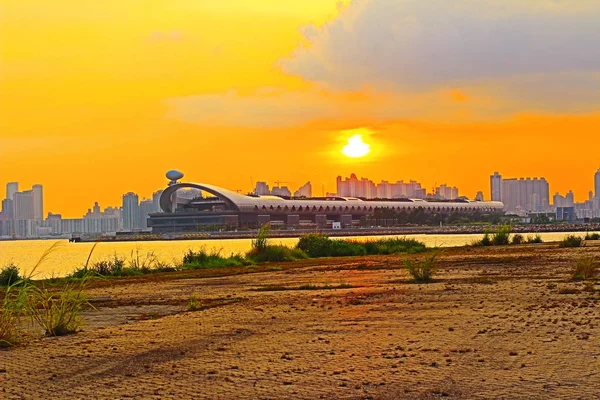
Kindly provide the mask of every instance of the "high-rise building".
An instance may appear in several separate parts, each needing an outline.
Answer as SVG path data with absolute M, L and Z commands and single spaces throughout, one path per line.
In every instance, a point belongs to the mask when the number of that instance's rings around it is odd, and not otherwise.
M 44 220 L 43 192 L 43 186 L 38 184 L 37 184 L 32 187 L 33 199 L 33 203 L 34 215 L 33 219 L 38 220 Z
M 14 196 L 14 194 L 18 192 L 19 186 L 18 182 L 9 182 L 6 187 L 6 199 L 13 200 Z
M 272 188 L 271 194 L 275 196 L 287 197 L 291 197 L 291 192 L 287 186 L 285 186 L 279 187 L 277 186 Z
M 543 177 L 539 178 L 501 179 L 501 197 L 500 201 L 504 204 L 504 210 L 508 212 L 527 211 L 546 211 L 549 207 L 549 184 Z
M 311 198 L 312 196 L 312 186 L 310 181 L 306 183 L 295 192 L 294 193 L 294 197 L 302 197 Z
M 491 193 L 491 200 L 494 201 L 502 201 L 502 177 L 498 172 L 494 172 L 494 173 L 491 177 L 490 175 Z
M 398 181 L 392 184 L 388 181 L 382 181 L 377 185 L 371 180 L 364 178 L 358 179 L 355 174 L 351 174 L 351 176 L 343 180 L 341 176 L 337 176 L 337 196 L 344 197 L 356 197 L 370 199 L 376 198 L 387 199 L 412 198 L 421 199 L 425 199 L 425 189 L 422 188 L 420 183 L 411 180 L 408 184 L 403 181 Z
M 14 219 L 14 200 L 6 198 L 2 202 L 2 212 L 6 217 L 6 218 L 10 220 Z
M 153 213 L 154 205 L 153 200 L 149 199 L 144 199 L 146 200 L 141 201 L 139 207 L 139 211 L 140 219 L 139 217 L 138 227 L 142 229 L 146 229 L 148 228 L 147 223 L 147 219 L 148 221 L 149 214 Z
M 598 199 L 600 199 L 600 168 L 599 168 L 594 177 L 594 183 L 595 197 Z
M 478 191 L 475 197 L 475 201 L 484 201 L 484 196 L 482 191 Z
M 34 200 L 33 193 L 30 189 L 30 191 L 18 192 L 14 193 L 13 198 L 13 216 L 14 220 L 34 220 Z
M 571 189 L 566 195 L 565 197 L 566 203 L 565 207 L 574 207 L 575 203 L 574 196 L 574 194 Z
M 271 192 L 268 184 L 265 183 L 267 182 L 259 182 L 261 181 L 257 182 L 254 190 L 254 194 L 257 195 L 267 195 L 271 194 Z
M 131 231 L 139 228 L 140 213 L 139 204 L 139 198 L 137 194 L 130 192 L 123 196 L 122 216 L 123 224 L 123 229 L 126 231 Z
M 436 188 L 435 189 L 435 197 L 440 199 L 449 200 L 453 200 L 459 197 L 458 194 L 458 188 L 454 187 L 449 187 L 445 184 L 443 184 Z

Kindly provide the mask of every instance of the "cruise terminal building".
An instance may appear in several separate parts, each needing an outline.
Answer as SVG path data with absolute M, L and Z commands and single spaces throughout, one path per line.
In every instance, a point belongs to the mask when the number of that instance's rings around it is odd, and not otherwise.
M 501 212 L 503 208 L 502 202 L 461 200 L 449 201 L 432 201 L 417 199 L 366 200 L 349 197 L 339 197 L 290 199 L 274 196 L 245 195 L 209 184 L 178 182 L 183 178 L 183 174 L 177 171 L 169 171 L 166 176 L 171 182 L 161 195 L 160 206 L 163 212 L 151 214 L 148 220 L 148 225 L 154 233 L 193 232 L 209 228 L 230 229 L 255 229 L 267 223 L 289 229 L 316 227 L 322 229 L 334 227 L 347 228 L 358 226 L 361 218 L 372 215 L 378 210 L 386 209 L 398 212 L 410 212 L 420 208 L 427 213 L 477 212 L 484 213 Z M 204 196 L 192 199 L 178 197 L 177 192 L 184 189 L 200 189 Z

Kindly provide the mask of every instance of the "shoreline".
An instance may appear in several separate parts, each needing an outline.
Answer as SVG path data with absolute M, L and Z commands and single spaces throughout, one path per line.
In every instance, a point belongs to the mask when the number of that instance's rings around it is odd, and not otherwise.
M 319 233 L 331 237 L 378 236 L 411 235 L 429 234 L 434 235 L 479 234 L 483 234 L 487 231 L 494 231 L 501 225 L 482 225 L 480 226 L 460 226 L 438 227 L 424 226 L 388 228 L 366 228 L 337 230 L 329 229 L 316 230 L 312 229 L 300 230 L 271 230 L 269 236 L 273 238 L 298 238 L 306 234 Z M 121 234 L 110 236 L 94 236 L 84 235 L 72 238 L 73 242 L 119 242 L 152 241 L 206 240 L 239 239 L 252 239 L 256 237 L 257 231 L 235 231 L 202 233 L 184 233 L 162 234 L 143 233 Z M 600 224 L 595 224 L 529 225 L 512 225 L 512 233 L 526 234 L 572 232 L 591 232 L 600 231 Z

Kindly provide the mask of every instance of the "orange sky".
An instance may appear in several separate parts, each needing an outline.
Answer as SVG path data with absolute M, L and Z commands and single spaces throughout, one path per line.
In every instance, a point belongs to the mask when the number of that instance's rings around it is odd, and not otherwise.
M 579 202 L 587 197 L 600 162 L 600 70 L 595 38 L 600 36 L 600 8 L 591 0 L 564 7 L 550 0 L 533 0 L 538 9 L 507 0 L 507 7 L 495 7 L 492 0 L 486 13 L 461 10 L 462 0 L 453 3 L 460 13 L 460 30 L 451 9 L 443 22 L 433 6 L 402 6 L 403 1 L 379 0 L 346 2 L 345 7 L 334 0 L 229 0 L 225 1 L 149 0 L 86 2 L 70 0 L 0 0 L 0 186 L 17 179 L 25 189 L 38 182 L 45 186 L 45 210 L 79 218 L 96 200 L 103 206 L 120 204 L 120 195 L 131 190 L 145 197 L 166 184 L 164 173 L 171 168 L 181 169 L 189 180 L 249 191 L 252 180 L 285 181 L 294 189 L 311 179 L 315 194 L 335 190 L 335 176 L 353 173 L 377 180 L 417 179 L 429 189 L 437 182 L 458 186 L 462 194 L 472 197 L 480 189 L 489 194 L 489 175 L 498 170 L 506 177 L 545 176 L 552 192 L 573 190 Z M 343 131 L 361 128 L 370 130 L 364 137 L 374 151 L 359 160 L 342 157 L 341 151 L 349 135 Z M 464 32 L 480 32 L 491 26 L 495 35 L 482 45 Z M 574 36 L 554 37 L 546 22 L 562 25 Z M 521 25 L 525 36 L 538 29 L 533 40 L 512 42 Z

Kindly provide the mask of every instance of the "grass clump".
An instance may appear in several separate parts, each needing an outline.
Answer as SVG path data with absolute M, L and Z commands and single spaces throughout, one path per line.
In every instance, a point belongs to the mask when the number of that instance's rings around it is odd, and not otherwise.
M 221 254 L 221 250 L 215 249 L 209 251 L 204 248 L 197 251 L 190 250 L 184 255 L 182 267 L 184 269 L 194 269 L 217 268 L 238 267 L 248 265 L 248 261 L 241 255 L 232 253 L 229 257 L 223 257 Z
M 195 311 L 199 311 L 205 309 L 205 308 L 201 301 L 194 292 L 190 297 L 187 307 L 187 311 L 193 312 Z
M 85 279 L 77 285 L 71 283 L 65 284 L 59 292 L 50 291 L 43 287 L 39 287 L 32 285 L 27 288 L 27 309 L 31 319 L 44 329 L 47 336 L 61 336 L 77 332 L 81 328 L 82 322 L 80 315 L 82 310 L 87 307 L 91 306 L 84 291 Z
M 544 243 L 543 242 L 543 240 L 540 234 L 539 233 L 535 235 L 531 235 L 527 237 L 527 243 L 532 244 Z
M 400 238 L 386 238 L 362 242 L 346 240 L 335 240 L 323 235 L 317 234 L 308 234 L 301 237 L 296 247 L 304 252 L 311 258 L 325 257 L 352 256 L 383 254 L 412 253 L 425 251 L 426 246 L 422 243 L 412 239 Z
M 426 245 L 414 239 L 400 238 L 383 238 L 377 240 L 367 241 L 363 243 L 366 253 L 370 255 L 380 254 L 384 255 L 402 253 L 415 253 L 424 251 L 426 249 Z
M 521 244 L 525 243 L 525 239 L 523 235 L 519 234 L 515 234 L 512 238 L 511 243 L 515 245 Z
M 415 282 L 420 283 L 426 283 L 430 282 L 437 269 L 436 266 L 437 251 L 422 260 L 415 261 L 411 260 L 405 260 L 404 263 L 406 269 L 414 280 Z
M 270 231 L 270 227 L 269 224 L 265 224 L 259 229 L 256 239 L 252 240 L 251 249 L 246 255 L 246 259 L 256 263 L 271 262 L 285 262 L 308 258 L 307 254 L 298 248 L 292 248 L 282 245 L 270 245 L 268 236 Z
M 9 287 L 18 282 L 23 281 L 23 277 L 20 274 L 19 268 L 15 265 L 11 263 L 0 270 L 0 286 Z
M 598 233 L 591 233 L 587 232 L 585 238 L 586 242 L 588 240 L 600 240 L 600 234 Z
M 510 244 L 511 227 L 508 225 L 502 225 L 492 236 L 492 241 L 493 245 L 497 246 L 500 245 L 506 245 Z
M 256 249 L 252 249 L 247 255 L 247 259 L 248 259 L 256 263 L 271 262 L 283 262 L 299 260 L 308 258 L 307 254 L 301 250 L 296 248 L 292 248 L 282 245 L 267 245 L 261 252 Z
M 568 235 L 559 243 L 559 247 L 562 248 L 568 248 L 581 247 L 583 244 L 583 238 L 573 235 Z
M 600 264 L 596 257 L 590 256 L 592 257 L 585 257 L 578 260 L 574 269 L 572 276 L 572 280 L 586 280 L 593 279 L 596 274 Z
M 17 281 L 7 287 L 4 292 L 4 296 L 0 305 L 0 348 L 9 347 L 17 344 L 21 342 L 24 333 L 21 327 L 21 320 L 26 308 L 26 292 L 21 288 L 17 289 L 16 286 L 22 281 Z

